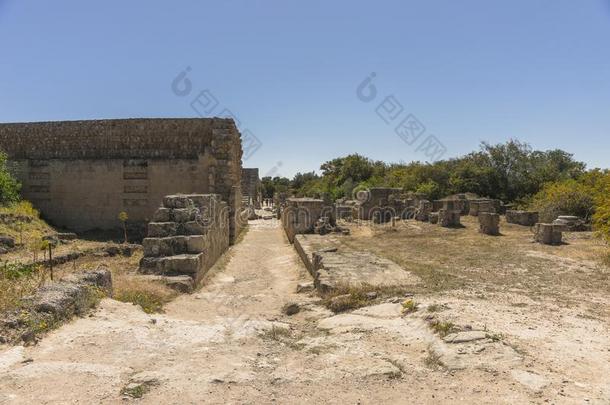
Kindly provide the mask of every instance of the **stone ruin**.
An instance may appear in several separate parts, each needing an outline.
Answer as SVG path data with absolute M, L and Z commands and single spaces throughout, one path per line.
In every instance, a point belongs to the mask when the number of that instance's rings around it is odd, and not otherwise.
M 533 226 L 539 222 L 539 213 L 534 211 L 524 211 L 510 210 L 506 212 L 506 222 L 508 223 L 517 224 L 525 226 Z
M 22 184 L 22 196 L 32 203 L 51 224 L 78 232 L 99 229 L 103 230 L 120 229 L 122 225 L 118 218 L 120 211 L 128 214 L 130 227 L 144 229 L 165 197 L 172 194 L 216 193 L 228 204 L 230 211 L 230 233 L 232 242 L 239 231 L 240 223 L 238 217 L 241 207 L 241 165 L 242 151 L 240 134 L 232 119 L 208 118 L 198 119 L 124 119 L 0 124 L 0 148 L 8 154 L 11 170 Z
M 484 212 L 501 214 L 501 208 L 502 204 L 501 201 L 492 199 L 478 199 L 469 201 L 469 210 L 468 214 L 472 216 L 478 216 L 479 214 Z
M 461 226 L 460 218 L 461 219 L 459 210 L 440 209 L 438 213 L 438 224 L 443 227 L 457 227 Z
M 432 204 L 430 201 L 426 200 L 421 200 L 417 209 L 415 212 L 415 217 L 414 215 L 415 220 L 425 222 L 429 220 L 430 215 L 432 212 Z
M 289 241 L 293 243 L 295 234 L 300 234 L 313 233 L 317 222 L 323 215 L 325 205 L 324 200 L 309 198 L 287 198 L 285 207 L 282 211 L 281 217 L 282 223 Z
M 262 198 L 261 189 L 261 183 L 259 177 L 259 168 L 242 168 L 241 177 L 241 186 L 242 200 L 246 206 L 251 206 L 256 209 L 261 209 Z
M 549 245 L 560 245 L 562 242 L 562 236 L 564 229 L 563 225 L 548 224 L 542 223 L 537 223 L 534 227 L 534 240 L 539 243 Z
M 576 216 L 558 216 L 558 218 L 553 221 L 552 225 L 562 225 L 566 231 L 573 232 L 591 231 L 591 226 L 584 220 Z
M 375 220 L 383 222 L 388 222 L 389 218 L 396 216 L 396 209 L 400 209 L 404 204 L 398 196 L 403 192 L 398 188 L 384 188 L 379 187 L 357 192 L 357 202 L 354 208 L 354 218 L 362 220 Z
M 487 212 L 482 212 L 478 214 L 479 226 L 479 232 L 487 235 L 491 235 L 496 236 L 500 234 L 499 227 L 500 219 L 500 215 L 495 213 Z
M 163 206 L 156 211 L 153 221 L 148 224 L 148 236 L 143 240 L 144 256 L 140 263 L 139 273 L 153 275 L 175 288 L 185 292 L 190 292 L 228 247 L 229 243 L 229 207 L 217 194 L 199 194 L 197 195 L 176 195 L 168 196 L 163 199 Z
M 440 226 L 445 227 L 461 227 L 461 221 L 460 223 L 462 207 L 460 201 L 447 199 L 443 201 L 443 208 L 440 209 L 438 213 L 438 222 Z

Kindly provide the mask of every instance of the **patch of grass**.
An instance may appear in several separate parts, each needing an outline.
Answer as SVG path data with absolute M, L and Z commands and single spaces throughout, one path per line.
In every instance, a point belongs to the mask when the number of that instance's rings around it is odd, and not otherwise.
M 374 304 L 378 302 L 383 298 L 399 296 L 404 296 L 405 293 L 409 292 L 407 288 L 399 286 L 373 286 L 366 284 L 361 284 L 356 286 L 352 285 L 340 285 L 336 287 L 332 291 L 322 295 L 322 305 L 335 313 L 345 312 Z M 373 300 L 366 295 L 369 293 L 375 293 L 375 297 Z
M 602 255 L 602 263 L 607 266 L 610 267 L 610 252 L 607 252 Z
M 5 263 L 0 266 L 0 312 L 4 312 L 10 310 L 18 308 L 21 304 L 21 299 L 26 296 L 31 294 L 40 286 L 44 283 L 45 277 L 44 271 L 40 266 L 26 265 L 15 263 Z
M 452 322 L 444 321 L 433 321 L 430 325 L 433 331 L 438 334 L 441 338 L 446 336 L 459 330 L 457 328 Z
M 126 276 L 117 276 L 114 282 L 114 294 L 113 298 L 119 301 L 132 303 L 141 307 L 143 311 L 149 314 L 163 312 L 163 306 L 175 298 L 179 293 L 162 284 L 130 277 Z
M 444 363 L 442 362 L 441 357 L 438 353 L 434 351 L 432 347 L 428 347 L 427 354 L 427 355 L 424 359 L 424 364 L 429 368 L 435 370 L 441 369 L 445 367 Z
M 504 339 L 504 335 L 501 333 L 486 333 L 486 337 L 494 342 L 496 342 L 500 341 Z
M 144 395 L 150 391 L 151 387 L 159 384 L 158 380 L 153 380 L 144 382 L 136 383 L 131 383 L 124 387 L 120 392 L 122 396 L 137 399 L 141 399 Z
M 432 304 L 427 307 L 427 311 L 433 313 L 442 311 L 443 309 L 442 305 L 436 304 Z
M 419 304 L 415 301 L 412 299 L 411 299 L 404 301 L 402 304 L 402 312 L 403 314 L 407 314 L 415 312 L 418 310 Z
M 283 328 L 275 326 L 277 325 L 272 325 L 272 327 L 266 330 L 259 335 L 264 339 L 282 342 L 286 338 L 291 338 L 291 331 L 287 328 Z

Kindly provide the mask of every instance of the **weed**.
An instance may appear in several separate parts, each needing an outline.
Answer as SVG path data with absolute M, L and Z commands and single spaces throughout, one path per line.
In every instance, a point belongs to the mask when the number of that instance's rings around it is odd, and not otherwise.
M 151 314 L 163 311 L 163 306 L 177 296 L 177 292 L 173 291 L 168 287 L 158 283 L 153 282 L 125 276 L 119 276 L 115 278 L 114 295 L 114 299 L 119 301 L 132 303 L 141 307 L 144 312 Z
M 430 324 L 432 328 L 435 333 L 439 334 L 440 337 L 444 337 L 451 333 L 455 332 L 458 330 L 452 322 L 442 321 L 434 321 Z
M 337 286 L 330 292 L 323 295 L 322 304 L 335 313 L 339 313 L 349 311 L 373 304 L 381 298 L 392 296 L 397 296 L 404 295 L 407 291 L 406 287 L 396 286 L 373 286 L 366 284 L 361 284 L 356 286 L 352 285 L 341 285 Z M 376 300 L 372 300 L 366 295 L 373 292 L 376 293 Z
M 429 346 L 427 351 L 427 355 L 424 359 L 424 364 L 429 368 L 435 370 L 444 368 L 445 366 L 441 359 L 441 356 L 436 352 L 435 352 L 431 346 Z
M 427 311 L 432 313 L 437 312 L 439 312 L 443 310 L 443 308 L 441 305 L 437 304 L 433 304 L 427 307 Z
M 283 328 L 275 326 L 277 325 L 272 325 L 272 327 L 266 330 L 260 334 L 261 338 L 276 341 L 283 341 L 283 338 L 291 338 L 291 331 L 287 328 Z
M 402 312 L 403 314 L 407 314 L 415 312 L 418 310 L 419 304 L 412 299 L 411 299 L 404 301 L 402 304 Z
M 500 333 L 486 333 L 486 337 L 494 342 L 496 342 L 501 341 L 504 337 L 504 335 Z

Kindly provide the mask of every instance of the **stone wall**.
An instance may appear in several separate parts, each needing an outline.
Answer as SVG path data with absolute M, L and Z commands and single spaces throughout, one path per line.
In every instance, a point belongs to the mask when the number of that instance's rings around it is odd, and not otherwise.
M 216 194 L 204 195 L 180 195 L 168 196 L 163 199 L 163 206 L 156 211 L 154 221 L 148 224 L 148 237 L 143 240 L 144 256 L 140 264 L 140 273 L 169 277 L 186 277 L 192 288 L 214 264 L 227 249 L 229 245 L 229 214 L 228 205 Z
M 258 168 L 243 168 L 241 178 L 241 186 L 242 196 L 244 200 L 248 199 L 248 204 L 252 204 L 255 208 L 260 209 L 261 207 L 261 187 Z
M 118 212 L 126 211 L 132 224 L 144 224 L 150 221 L 165 195 L 180 193 L 218 193 L 231 209 L 231 239 L 239 232 L 240 222 L 235 220 L 241 204 L 241 160 L 242 152 L 240 134 L 232 120 L 213 118 L 209 119 L 132 119 L 0 124 L 0 148 L 8 154 L 12 170 L 23 185 L 22 196 L 33 203 L 52 224 L 80 232 L 95 229 L 112 229 L 120 227 Z
M 538 212 L 531 211 L 506 210 L 506 222 L 509 223 L 517 224 L 525 226 L 533 226 L 539 221 L 539 216 Z
M 387 188 L 377 187 L 366 190 L 359 191 L 357 195 L 358 202 L 354 208 L 354 217 L 361 220 L 372 220 L 375 215 L 378 215 L 380 209 L 387 210 L 389 209 L 394 210 L 394 216 L 396 215 L 400 215 L 400 211 L 397 214 L 396 211 L 403 207 L 395 207 L 395 202 L 400 200 L 400 194 L 402 193 L 402 189 L 396 188 Z
M 305 198 L 288 198 L 286 201 L 286 207 L 282 210 L 281 217 L 283 227 L 290 243 L 293 243 L 295 235 L 300 234 L 313 233 L 317 220 L 325 214 L 325 208 L 324 201 L 319 199 Z M 326 211 L 326 215 L 332 216 L 332 206 Z

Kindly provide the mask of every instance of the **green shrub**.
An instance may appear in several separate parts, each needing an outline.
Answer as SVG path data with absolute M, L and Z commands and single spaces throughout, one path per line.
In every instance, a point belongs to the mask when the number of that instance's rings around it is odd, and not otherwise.
M 594 228 L 599 236 L 610 242 L 610 174 L 607 174 L 597 189 L 596 199 L 596 210 L 593 219 Z
M 534 196 L 531 203 L 531 209 L 539 211 L 541 222 L 551 222 L 560 215 L 574 215 L 589 220 L 595 211 L 595 201 L 594 190 L 590 187 L 575 180 L 568 180 L 546 184 L 543 189 Z
M 4 152 L 0 152 L 0 204 L 6 205 L 17 202 L 21 199 L 19 194 L 21 187 L 20 183 L 16 180 L 8 170 L 7 161 L 7 156 Z

